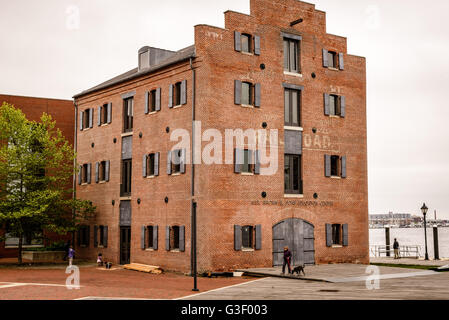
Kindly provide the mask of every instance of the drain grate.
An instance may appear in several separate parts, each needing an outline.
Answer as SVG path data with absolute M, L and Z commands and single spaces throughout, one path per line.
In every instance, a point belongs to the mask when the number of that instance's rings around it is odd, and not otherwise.
M 323 289 L 319 290 L 319 292 L 340 292 L 340 290 L 334 289 Z

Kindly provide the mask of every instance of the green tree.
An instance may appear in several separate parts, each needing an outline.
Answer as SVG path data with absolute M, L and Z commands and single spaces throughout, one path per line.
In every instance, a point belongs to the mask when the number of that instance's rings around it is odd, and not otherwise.
M 0 109 L 0 226 L 8 226 L 9 232 L 14 236 L 19 238 L 19 263 L 22 263 L 22 240 L 25 235 L 30 236 L 41 234 L 43 230 L 64 234 L 75 231 L 78 223 L 91 217 L 95 213 L 95 208 L 90 201 L 86 200 L 73 199 L 71 180 L 75 172 L 74 165 L 75 154 L 73 149 L 52 120 L 51 116 L 44 113 L 39 122 L 27 120 L 22 111 L 4 102 Z

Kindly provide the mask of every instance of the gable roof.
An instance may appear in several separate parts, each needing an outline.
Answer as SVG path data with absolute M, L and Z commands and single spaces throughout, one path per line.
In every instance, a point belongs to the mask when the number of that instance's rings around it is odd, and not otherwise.
M 146 75 L 176 63 L 184 61 L 195 57 L 195 46 L 193 45 L 175 52 L 173 55 L 162 61 L 158 64 L 151 67 L 139 71 L 137 67 L 129 71 L 117 76 L 98 85 L 93 87 L 73 96 L 74 100 L 80 97 L 96 91 L 104 89 L 109 87 L 141 76 Z

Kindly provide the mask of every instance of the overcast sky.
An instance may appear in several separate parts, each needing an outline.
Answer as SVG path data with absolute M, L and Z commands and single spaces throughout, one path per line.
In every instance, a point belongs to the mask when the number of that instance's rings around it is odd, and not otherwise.
M 436 209 L 439 216 L 449 217 L 449 107 L 448 103 L 449 81 L 449 27 L 449 0 L 438 0 L 311 0 L 319 10 L 327 11 L 327 32 L 348 37 L 348 53 L 367 57 L 369 196 L 370 213 L 406 212 L 420 214 L 419 210 L 424 200 L 432 212 Z M 223 11 L 232 10 L 249 14 L 249 0 L 198 0 L 194 1 L 172 0 L 157 1 L 149 0 L 32 0 L 0 0 L 0 93 L 33 96 L 71 99 L 73 95 L 135 67 L 137 63 L 137 50 L 145 45 L 177 50 L 193 44 L 193 25 L 206 24 L 224 27 Z

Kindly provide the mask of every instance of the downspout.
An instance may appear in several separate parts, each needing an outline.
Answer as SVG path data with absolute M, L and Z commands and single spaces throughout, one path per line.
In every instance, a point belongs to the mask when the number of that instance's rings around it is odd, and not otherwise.
M 192 123 L 191 146 L 191 273 L 194 278 L 194 285 L 192 291 L 198 291 L 197 286 L 197 233 L 196 214 L 197 204 L 194 199 L 195 193 L 195 187 L 194 183 L 195 179 L 195 166 L 194 162 L 195 156 L 195 110 L 196 88 L 196 71 L 193 67 L 193 60 L 191 56 L 190 61 L 190 67 L 192 71 Z
M 77 119 L 78 111 L 78 107 L 75 98 L 74 102 L 75 112 L 75 118 L 74 139 L 74 147 L 73 145 L 75 155 L 76 155 L 77 149 L 77 139 L 78 117 Z M 73 172 L 73 184 L 72 197 L 74 201 L 76 198 L 76 173 L 75 168 L 76 170 L 77 157 L 74 158 L 73 167 L 74 171 Z M 72 234 L 72 245 L 74 249 L 75 247 L 75 231 L 73 231 Z M 72 218 L 74 221 L 75 217 L 75 209 L 72 209 Z

